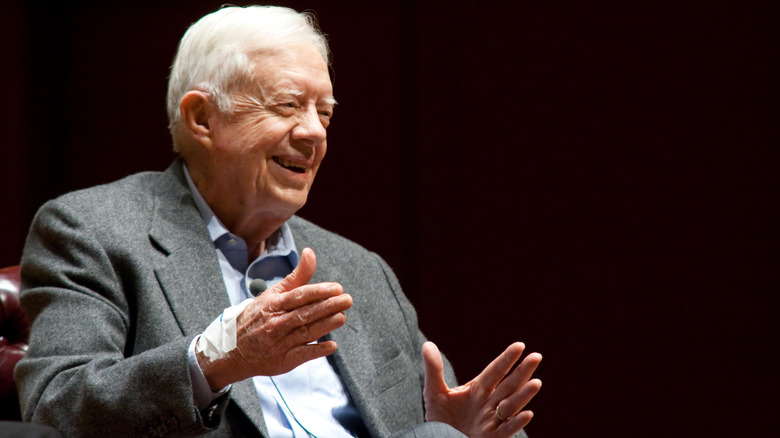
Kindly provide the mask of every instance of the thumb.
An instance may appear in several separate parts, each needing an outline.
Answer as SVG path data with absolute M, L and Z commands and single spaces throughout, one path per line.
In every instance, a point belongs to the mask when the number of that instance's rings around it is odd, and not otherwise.
M 278 293 L 288 292 L 296 288 L 307 284 L 311 281 L 316 269 L 316 257 L 312 249 L 307 247 L 303 249 L 299 263 L 291 273 L 281 281 L 270 289 Z
M 438 394 L 446 392 L 449 389 L 444 378 L 444 368 L 441 354 L 437 346 L 432 342 L 426 342 L 423 346 L 422 351 L 424 366 L 425 379 L 424 386 L 424 397 L 427 401 L 430 397 L 434 397 Z

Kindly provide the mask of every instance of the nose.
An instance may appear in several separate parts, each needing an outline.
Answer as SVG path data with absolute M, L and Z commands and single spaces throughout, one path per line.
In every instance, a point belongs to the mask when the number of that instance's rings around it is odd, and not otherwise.
M 302 141 L 314 147 L 322 143 L 326 138 L 326 128 L 321 121 L 316 107 L 312 107 L 301 111 L 299 114 L 299 118 L 297 123 L 293 128 L 291 132 L 291 138 L 294 140 Z

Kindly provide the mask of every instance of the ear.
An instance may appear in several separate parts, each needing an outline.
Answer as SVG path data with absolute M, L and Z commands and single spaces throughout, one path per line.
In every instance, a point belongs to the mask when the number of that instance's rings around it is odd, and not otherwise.
M 209 120 L 212 110 L 212 106 L 211 101 L 208 95 L 200 91 L 193 90 L 186 93 L 182 98 L 180 102 L 180 110 L 183 126 L 192 138 L 201 141 L 210 140 L 212 132 L 209 124 Z

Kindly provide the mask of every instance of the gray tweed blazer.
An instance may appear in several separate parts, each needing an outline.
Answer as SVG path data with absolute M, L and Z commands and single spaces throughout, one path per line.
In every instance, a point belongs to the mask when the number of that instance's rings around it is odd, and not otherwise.
M 187 364 L 188 343 L 229 305 L 215 250 L 186 184 L 180 160 L 164 172 L 141 173 L 113 183 L 68 194 L 45 204 L 36 215 L 22 258 L 22 305 L 33 322 L 28 355 L 17 366 L 15 377 L 19 388 L 24 420 L 50 424 L 68 436 L 152 436 L 198 434 L 244 437 L 267 436 L 260 405 L 250 379 L 233 385 L 231 391 L 203 413 L 195 407 Z M 418 328 L 417 316 L 387 264 L 378 255 L 296 216 L 289 221 L 298 248 L 311 247 L 317 255 L 318 265 L 314 281 L 338 281 L 354 299 L 354 307 L 347 312 L 347 324 L 329 335 L 340 346 L 331 359 L 372 436 L 384 437 L 404 427 L 424 421 L 421 345 L 426 340 Z M 445 361 L 448 384 L 456 383 L 450 364 Z

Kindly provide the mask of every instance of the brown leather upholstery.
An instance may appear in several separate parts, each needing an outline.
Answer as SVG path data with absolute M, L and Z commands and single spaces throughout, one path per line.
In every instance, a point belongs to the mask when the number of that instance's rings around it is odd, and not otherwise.
M 19 304 L 20 275 L 19 266 L 0 269 L 0 420 L 20 420 L 18 397 L 13 378 L 13 371 L 16 363 L 26 354 L 29 331 L 29 322 Z

